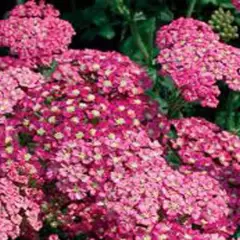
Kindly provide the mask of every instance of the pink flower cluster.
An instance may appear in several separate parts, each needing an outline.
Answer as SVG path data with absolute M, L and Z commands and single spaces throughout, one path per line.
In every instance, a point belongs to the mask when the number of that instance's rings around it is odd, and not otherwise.
M 200 234 L 199 231 L 193 230 L 187 226 L 183 224 L 182 225 L 165 221 L 166 222 L 159 223 L 154 229 L 149 239 L 158 240 L 156 239 L 167 240 L 181 240 L 179 239 L 188 240 L 224 240 L 227 238 L 223 235 L 225 234 L 216 233 L 204 234 Z M 136 238 L 139 240 L 142 238 Z
M 209 122 L 204 119 L 198 118 L 184 118 L 186 119 L 174 120 L 173 119 L 172 123 L 175 128 L 177 132 L 177 138 L 172 140 L 172 142 L 174 149 L 180 149 L 178 152 L 185 164 L 195 165 L 196 167 L 201 168 L 209 167 L 215 163 L 215 165 L 228 166 L 235 164 L 240 164 L 240 139 L 235 135 L 226 131 L 222 131 L 219 127 L 214 124 Z
M 91 50 L 86 50 L 82 51 L 73 51 L 74 57 L 70 60 L 63 63 L 59 62 L 58 66 L 48 82 L 41 88 L 35 90 L 35 94 L 31 94 L 23 99 L 16 110 L 18 116 L 25 121 L 25 130 L 34 135 L 34 140 L 42 144 L 39 148 L 39 153 L 47 154 L 42 152 L 41 148 L 46 147 L 52 149 L 58 146 L 60 142 L 71 140 L 74 138 L 78 139 L 83 137 L 100 136 L 109 132 L 113 132 L 121 135 L 125 129 L 138 128 L 142 124 L 153 137 L 157 137 L 168 130 L 166 118 L 158 113 L 158 105 L 143 94 L 146 86 L 149 86 L 149 81 L 145 72 L 127 58 L 117 53 L 111 52 L 103 52 Z M 138 86 L 137 79 L 141 80 Z M 163 125 L 159 124 L 161 118 Z M 33 110 L 35 114 L 29 114 Z
M 55 187 L 51 194 L 56 194 L 56 198 L 67 198 L 68 213 L 61 213 L 61 200 L 58 207 L 58 214 L 47 199 L 48 216 L 53 211 L 55 221 L 68 232 L 74 235 L 80 232 L 88 232 L 93 238 L 130 239 L 153 234 L 155 227 L 159 222 L 160 217 L 172 224 L 177 225 L 179 220 L 185 218 L 186 229 L 191 229 L 193 224 L 197 225 L 207 234 L 223 234 L 216 231 L 216 226 L 227 227 L 224 234 L 229 237 L 234 231 L 234 224 L 230 224 L 228 220 L 232 208 L 228 206 L 230 202 L 228 192 L 215 178 L 204 173 L 193 172 L 187 175 L 186 171 L 181 173 L 172 169 L 165 160 L 165 147 L 160 145 L 157 141 L 153 142 L 148 135 L 163 139 L 163 135 L 169 131 L 169 124 L 167 119 L 158 113 L 156 104 L 143 95 L 144 87 L 150 85 L 145 73 L 127 58 L 119 54 L 112 52 L 105 53 L 92 50 L 66 52 L 53 74 L 40 88 L 36 88 L 22 100 L 18 102 L 14 117 L 19 124 L 19 131 L 29 134 L 35 143 L 34 150 L 34 156 L 43 160 L 47 167 L 45 171 L 45 184 L 53 182 Z M 194 234 L 202 235 L 197 229 Z M 121 83 L 122 79 L 126 80 L 126 85 Z M 138 84 L 137 79 L 143 80 Z
M 69 205 L 67 215 L 60 217 L 61 221 L 66 222 L 66 227 L 72 231 L 78 232 L 82 231 L 97 235 L 96 239 L 143 239 L 154 235 L 156 226 L 163 220 L 177 226 L 179 221 L 183 221 L 187 230 L 194 224 L 205 231 L 210 236 L 221 234 L 228 236 L 234 232 L 234 221 L 230 224 L 230 208 L 228 207 L 229 197 L 226 190 L 222 188 L 218 181 L 205 172 L 199 173 L 181 173 L 170 168 L 163 157 L 163 148 L 157 141 L 153 142 L 149 139 L 145 132 L 137 132 L 128 131 L 120 138 L 109 136 L 98 138 L 86 143 L 83 140 L 65 143 L 60 147 L 60 151 L 52 158 L 52 165 L 49 169 L 48 176 L 57 180 L 57 187 L 72 200 L 81 200 L 80 204 L 74 203 Z M 200 232 L 196 231 L 190 237 L 197 235 L 201 236 Z M 216 227 L 226 229 L 216 232 Z M 166 233 L 160 229 L 159 235 Z M 75 221 L 77 216 L 82 221 Z M 230 225 L 227 229 L 225 223 Z
M 46 4 L 42 1 L 40 1 L 39 6 L 34 0 L 30 0 L 25 4 L 19 5 L 12 10 L 8 19 L 0 21 L 0 46 L 10 48 L 11 54 L 17 55 L 19 59 L 26 61 L 28 65 L 33 66 L 36 64 L 42 64 L 47 65 L 53 61 L 54 56 L 67 50 L 68 46 L 71 42 L 71 38 L 75 33 L 71 25 L 67 22 L 58 18 L 59 13 L 52 5 Z
M 0 108 L 0 118 L 3 114 L 7 113 L 11 113 L 13 111 L 13 107 L 17 104 L 17 102 L 24 98 L 28 89 L 30 89 L 38 87 L 42 84 L 44 80 L 42 76 L 40 74 L 33 72 L 29 69 L 24 67 L 20 68 L 21 67 L 17 68 L 10 67 L 10 68 L 4 71 L 0 72 L 0 99 L 1 103 Z
M 211 27 L 207 24 L 204 22 L 197 20 L 189 18 L 183 18 L 183 17 L 173 21 L 168 25 L 163 26 L 157 33 L 156 39 L 156 43 L 159 49 L 172 48 L 177 43 L 191 42 L 192 40 L 196 40 L 217 41 L 219 40 L 219 36 L 213 32 Z
M 238 10 L 240 10 L 240 1 L 238 0 L 231 0 L 232 3 L 234 7 Z
M 115 52 L 102 52 L 95 50 L 86 49 L 85 51 L 70 50 L 66 52 L 62 55 L 56 58 L 59 64 L 58 69 L 53 73 L 53 78 L 57 80 L 72 81 L 83 81 L 81 74 L 88 74 L 90 79 L 85 79 L 89 83 L 94 82 L 99 90 L 105 96 L 110 95 L 123 94 L 127 94 L 131 96 L 142 94 L 146 89 L 150 88 L 152 84 L 151 81 L 144 70 L 140 68 L 137 64 L 133 63 L 128 57 Z
M 184 118 L 186 119 L 175 120 L 171 121 L 176 131 L 177 137 L 170 140 L 171 147 L 176 151 L 182 163 L 181 170 L 184 173 L 190 173 L 195 171 L 206 172 L 220 183 L 228 193 L 230 197 L 229 206 L 232 208 L 231 213 L 233 222 L 240 222 L 240 211 L 239 213 L 240 205 L 240 193 L 239 189 L 240 183 L 240 177 L 239 173 L 240 169 L 240 160 L 239 156 L 240 146 L 240 140 L 237 136 L 226 131 L 221 130 L 218 126 L 203 119 L 199 118 Z
M 239 69 L 240 53 L 239 49 L 233 47 L 220 42 L 218 37 L 207 24 L 193 19 L 187 19 L 181 18 L 174 21 L 170 24 L 161 28 L 157 34 L 157 44 L 161 51 L 158 57 L 158 61 L 162 66 L 161 74 L 166 75 L 170 75 L 176 85 L 180 90 L 185 100 L 191 102 L 195 101 L 200 102 L 203 107 L 216 107 L 218 104 L 218 98 L 220 91 L 217 85 L 217 81 L 222 81 L 227 84 L 229 88 L 236 91 L 240 91 L 240 76 Z
M 0 223 L 0 238 L 4 240 L 15 239 L 19 236 L 24 234 L 28 230 L 27 236 L 31 236 L 31 234 L 40 230 L 42 226 L 41 215 L 41 210 L 40 208 L 43 197 L 41 173 L 40 172 L 41 167 L 38 161 L 24 148 L 19 145 L 17 141 L 17 124 L 16 120 L 10 121 L 6 119 L 1 121 L 1 127 L 0 166 Z

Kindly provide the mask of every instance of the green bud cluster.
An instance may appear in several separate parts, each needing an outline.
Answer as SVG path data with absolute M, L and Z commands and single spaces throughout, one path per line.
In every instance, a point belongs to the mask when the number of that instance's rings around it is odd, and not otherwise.
M 218 32 L 220 36 L 223 41 L 227 42 L 233 39 L 235 39 L 239 37 L 238 32 L 238 27 L 234 25 L 234 17 L 230 11 L 229 10 L 225 11 L 221 8 L 217 9 L 219 10 L 214 11 L 209 22 L 209 23 L 214 30 Z

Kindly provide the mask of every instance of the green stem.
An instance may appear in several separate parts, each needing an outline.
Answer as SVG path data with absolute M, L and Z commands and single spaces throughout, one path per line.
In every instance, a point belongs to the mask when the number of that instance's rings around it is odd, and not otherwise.
M 187 17 L 191 17 L 194 10 L 195 6 L 197 2 L 197 0 L 191 0 L 187 13 Z
M 169 116 L 171 118 L 178 117 L 179 115 L 180 113 L 181 115 L 181 111 L 186 103 L 185 102 L 184 100 L 180 98 L 176 98 L 174 102 L 175 103 L 170 103 L 169 108 L 170 109 Z
M 226 126 L 227 130 L 231 131 L 232 130 L 233 130 L 235 126 L 234 121 L 234 96 L 235 96 L 233 91 L 231 91 L 228 96 L 227 100 L 226 109 L 227 107 L 226 112 L 227 110 Z
M 153 59 L 153 53 L 154 45 L 155 31 L 154 31 L 156 28 L 156 19 L 154 16 L 151 21 L 151 31 L 149 31 L 148 41 L 149 55 L 150 59 Z
M 150 57 L 150 53 L 149 55 L 148 50 L 145 45 L 139 32 L 139 30 L 135 20 L 134 19 L 128 7 L 125 5 L 123 0 L 115 0 L 116 7 L 119 13 L 123 16 L 125 20 L 129 25 L 131 33 L 136 44 L 139 49 L 143 55 L 146 62 L 149 66 L 151 60 Z
M 147 49 L 142 39 L 138 30 L 138 28 L 136 22 L 133 20 L 130 21 L 130 26 L 131 32 L 135 42 L 139 49 L 142 53 L 147 64 L 151 63 L 150 62 L 150 57 Z

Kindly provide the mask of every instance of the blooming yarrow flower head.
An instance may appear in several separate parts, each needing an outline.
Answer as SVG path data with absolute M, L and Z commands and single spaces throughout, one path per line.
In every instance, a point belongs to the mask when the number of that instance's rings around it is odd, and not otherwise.
M 162 46 L 162 50 L 158 57 L 158 61 L 162 66 L 161 74 L 165 75 L 169 75 L 172 77 L 173 81 L 180 90 L 186 100 L 191 102 L 195 101 L 199 101 L 202 106 L 215 107 L 219 104 L 217 98 L 220 93 L 217 84 L 216 86 L 217 81 L 222 81 L 227 84 L 229 88 L 236 91 L 240 91 L 240 78 L 239 71 L 240 53 L 239 49 L 233 47 L 223 43 L 219 42 L 217 38 L 213 39 L 206 34 L 199 27 L 199 31 L 206 37 L 202 38 L 196 36 L 194 32 L 191 33 L 191 27 L 188 31 L 191 38 L 186 38 L 182 41 L 178 41 L 171 45 Z M 179 23 L 188 25 L 188 19 L 178 19 Z M 164 39 L 165 31 L 160 29 L 159 36 Z M 177 30 L 181 36 L 181 29 Z M 171 24 L 165 28 L 171 27 Z M 161 40 L 157 40 L 158 43 Z
M 0 115 L 7 113 L 11 113 L 13 110 L 13 108 L 17 103 L 20 100 L 25 96 L 28 89 L 33 89 L 31 88 L 39 87 L 43 82 L 43 78 L 40 74 L 32 72 L 32 71 L 27 68 L 24 67 L 20 68 L 21 67 L 16 68 L 10 67 L 10 68 L 4 71 L 0 72 Z
M 82 219 L 82 224 L 78 223 L 80 229 L 88 221 L 100 236 L 123 236 L 127 234 L 132 237 L 135 232 L 145 229 L 136 225 L 147 225 L 147 228 L 152 228 L 158 218 L 159 202 L 158 204 L 159 185 L 157 178 L 161 168 L 167 168 L 167 164 L 161 156 L 163 153 L 163 149 L 159 143 L 151 141 L 148 137 L 146 131 L 137 131 L 139 132 L 127 131 L 122 135 L 109 134 L 98 138 L 94 137 L 90 140 L 86 141 L 84 139 L 72 142 L 67 142 L 60 146 L 56 156 L 53 156 L 51 160 L 52 164 L 48 171 L 47 175 L 52 179 L 56 181 L 56 186 L 62 193 L 67 194 L 69 198 L 75 201 L 80 199 L 82 203 L 87 204 L 87 209 L 94 209 L 96 205 L 102 212 L 101 218 L 106 222 L 105 227 L 110 226 L 114 228 L 108 228 L 103 232 L 95 227 L 99 224 L 97 219 L 89 218 L 85 210 L 78 212 L 78 216 Z M 71 226 L 76 225 L 73 222 Z M 149 191 L 150 187 L 153 190 Z M 144 193 L 147 196 L 143 197 Z
M 30 65 L 34 66 L 36 64 L 50 64 L 55 54 L 60 54 L 66 50 L 71 41 L 72 36 L 75 34 L 71 25 L 66 21 L 59 19 L 59 13 L 52 5 L 46 4 L 42 0 L 38 5 L 34 0 L 29 0 L 24 4 L 16 6 L 10 13 L 9 18 L 0 21 L 0 46 L 9 47 L 12 54 L 17 55 L 19 59 L 26 61 Z
M 72 51 L 66 52 L 63 56 L 58 58 L 58 64 L 56 69 L 41 88 L 36 88 L 21 101 L 16 109 L 16 117 L 21 119 L 23 125 L 26 131 L 31 133 L 39 148 L 38 153 L 42 153 L 42 150 L 46 148 L 50 154 L 59 143 L 86 137 L 98 136 L 108 133 L 120 134 L 126 130 L 135 129 L 142 127 L 147 129 L 152 138 L 157 138 L 168 128 L 167 119 L 158 112 L 158 104 L 142 93 L 151 83 L 145 71 L 135 64 L 128 58 L 120 54 L 113 52 L 103 52 L 91 50 L 85 50 L 83 51 Z
M 79 200 L 86 205 L 80 210 L 73 211 L 82 221 L 75 223 L 69 223 L 68 227 L 77 231 L 85 228 L 96 233 L 101 237 L 130 239 L 131 237 L 150 233 L 159 220 L 159 217 L 173 221 L 179 221 L 184 218 L 190 229 L 193 223 L 204 229 L 213 229 L 216 224 L 224 228 L 226 220 L 230 216 L 229 199 L 227 192 L 216 179 L 210 176 L 205 172 L 188 173 L 175 171 L 169 167 L 164 159 L 164 148 L 156 142 L 152 142 L 145 131 L 126 131 L 123 135 L 111 134 L 97 138 L 93 137 L 86 140 L 83 136 L 82 140 L 68 141 L 59 146 L 59 150 L 51 159 L 51 164 L 47 174 L 50 179 L 56 181 L 56 185 L 60 192 L 67 194 L 70 199 L 74 201 Z M 96 220 L 91 219 L 98 205 Z M 233 232 L 226 229 L 226 235 L 230 236 Z
M 1 207 L 0 216 L 0 233 L 1 239 L 14 239 L 28 232 L 28 237 L 41 229 L 42 225 L 42 215 L 40 207 L 44 197 L 42 186 L 44 181 L 42 167 L 37 158 L 28 149 L 20 139 L 22 137 L 19 135 L 18 128 L 19 122 L 12 118 L 2 118 L 1 123 L 0 167 L 0 209 Z
M 0 202 L 1 210 L 0 214 L 1 218 L 0 229 L 0 233 L 1 239 L 6 240 L 10 238 L 14 239 L 21 235 L 22 230 L 29 225 L 33 231 L 39 231 L 42 226 L 40 219 L 40 209 L 38 204 L 32 199 L 28 197 L 21 193 L 22 190 L 12 181 L 5 177 L 0 177 Z
M 156 42 L 157 46 L 161 49 L 169 48 L 173 47 L 176 43 L 182 43 L 189 42 L 195 39 L 199 39 L 203 40 L 214 41 L 219 40 L 219 39 L 218 35 L 214 33 L 209 25 L 201 21 L 190 18 L 180 18 L 178 19 L 173 21 L 168 25 L 161 27 L 157 34 Z
M 215 84 L 214 86 L 215 80 L 212 74 L 208 72 L 202 72 L 198 70 L 200 69 L 185 69 L 187 70 L 178 71 L 174 71 L 171 75 L 171 76 L 174 80 L 175 84 L 180 91 L 182 95 L 183 98 L 188 102 L 199 102 L 204 107 L 217 107 L 218 103 L 219 103 L 218 96 L 220 95 L 220 91 L 218 87 Z
M 177 240 L 226 240 L 227 238 L 228 237 L 224 234 L 220 233 L 203 233 L 200 231 L 196 229 L 194 230 L 189 226 L 185 224 L 180 224 L 176 222 L 169 221 L 165 221 L 156 225 L 151 234 L 149 236 L 151 237 L 148 239 L 159 240 L 166 240 L 170 239 Z M 139 240 L 142 238 L 137 238 L 137 240 Z
M 218 181 L 213 178 L 208 176 L 206 172 L 198 173 L 197 172 L 188 174 L 186 176 L 182 175 L 175 175 L 169 176 L 164 180 L 163 193 L 163 210 L 165 210 L 170 219 L 174 219 L 185 216 L 185 221 L 189 221 L 193 224 L 199 225 L 204 229 L 209 224 L 213 224 L 217 223 L 220 219 L 224 218 L 228 218 L 230 212 L 227 204 L 229 200 L 227 193 L 224 189 L 221 189 L 221 186 Z M 181 190 L 180 186 L 184 186 Z
M 125 56 L 116 52 L 104 52 L 96 50 L 87 49 L 82 51 L 70 50 L 57 58 L 59 65 L 53 75 L 53 78 L 72 82 L 75 81 L 82 81 L 84 77 L 85 83 L 92 83 L 97 87 L 99 92 L 105 95 L 127 94 L 132 96 L 142 94 L 143 91 L 151 87 L 151 80 L 147 75 L 145 70 Z
M 29 237 L 31 232 L 39 231 L 42 226 L 40 206 L 43 198 L 42 181 L 40 171 L 40 165 L 32 155 L 18 145 L 11 145 L 10 137 L 6 136 L 5 139 L 6 144 L 5 148 L 1 148 L 0 152 L 1 157 L 0 170 L 0 205 L 1 209 L 0 214 L 1 221 L 0 222 L 1 227 L 0 232 L 1 239 L 9 239 L 7 238 L 15 239 L 24 233 L 25 229 L 29 229 Z
M 10 239 L 8 238 L 13 238 L 13 239 L 17 238 L 20 234 L 20 225 L 23 219 L 20 215 L 21 208 L 26 209 L 27 207 L 23 197 L 20 195 L 18 187 L 6 178 L 0 178 L 0 202 L 1 210 L 0 214 L 1 218 L 1 221 L 0 226 L 1 224 L 0 233 L 1 239 L 6 240 Z
M 45 149 L 45 153 L 53 153 L 53 149 L 63 142 L 85 138 L 86 139 L 107 134 L 111 135 L 116 134 L 121 135 L 125 131 L 131 129 L 139 129 L 144 128 L 148 129 L 149 134 L 153 138 L 159 137 L 161 133 L 167 130 L 168 122 L 162 115 L 157 116 L 157 108 L 153 105 L 149 104 L 149 100 L 144 95 L 128 98 L 121 97 L 111 99 L 105 98 L 89 86 L 82 84 L 71 85 L 65 88 L 59 88 L 59 84 L 47 84 L 35 95 L 25 97 L 18 106 L 16 117 L 20 120 L 24 130 L 23 131 L 28 132 L 33 136 L 33 140 L 38 143 L 39 150 L 36 154 L 40 154 Z M 160 121 L 153 125 L 155 116 Z M 152 131 L 157 131 L 154 135 Z
M 116 183 L 122 179 L 129 172 L 135 172 L 141 165 L 141 161 L 145 161 L 150 160 L 150 157 L 142 158 L 133 153 L 133 151 L 141 151 L 141 146 L 150 146 L 149 153 L 156 157 L 157 155 L 156 151 L 158 150 L 159 154 L 162 154 L 162 147 L 158 144 L 152 143 L 144 131 L 138 133 L 129 131 L 126 131 L 123 135 L 109 134 L 97 138 L 93 137 L 86 141 L 85 138 L 73 141 L 67 141 L 61 146 L 56 154 L 52 159 L 52 166 L 47 173 L 50 178 L 56 178 L 58 181 L 57 185 L 60 190 L 68 194 L 71 199 L 83 199 L 87 197 L 88 193 L 93 196 L 104 195 L 100 191 L 105 183 L 110 180 L 111 183 Z M 136 140 L 133 142 L 130 140 Z M 131 148 L 132 154 L 130 151 Z
M 185 118 L 187 119 L 173 120 L 172 123 L 176 131 L 176 138 L 170 140 L 172 148 L 175 149 L 182 163 L 181 170 L 184 172 L 202 171 L 203 172 L 207 171 L 209 175 L 222 184 L 230 197 L 229 203 L 232 218 L 240 219 L 240 212 L 235 210 L 239 208 L 239 202 L 235 199 L 239 197 L 239 193 L 237 190 L 240 184 L 240 176 L 239 178 L 240 164 L 239 154 L 240 146 L 240 141 L 239 137 L 231 133 L 222 130 L 214 124 L 200 118 Z
M 239 137 L 226 131 L 221 130 L 218 126 L 205 120 L 206 119 L 192 117 L 179 120 L 173 120 L 172 123 L 176 130 L 177 138 L 171 140 L 173 148 L 177 150 L 181 157 L 183 162 L 187 164 L 193 165 L 199 168 L 210 167 L 216 165 L 229 166 L 240 163 L 239 153 L 240 149 L 240 141 Z

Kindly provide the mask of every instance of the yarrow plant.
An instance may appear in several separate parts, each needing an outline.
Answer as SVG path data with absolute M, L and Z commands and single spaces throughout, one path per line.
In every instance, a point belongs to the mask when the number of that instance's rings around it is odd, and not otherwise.
M 0 240 L 19 239 L 39 240 L 78 239 L 85 236 L 90 240 L 104 239 L 141 240 L 180 240 L 184 239 L 201 240 L 224 240 L 231 239 L 237 229 L 240 219 L 239 185 L 240 159 L 240 140 L 238 136 L 222 129 L 213 123 L 199 117 L 170 119 L 161 112 L 158 103 L 145 94 L 146 90 L 153 88 L 153 84 L 145 69 L 132 61 L 128 57 L 114 51 L 103 52 L 97 49 L 73 50 L 68 47 L 75 32 L 68 22 L 59 19 L 59 13 L 53 6 L 41 1 L 37 4 L 34 0 L 29 0 L 25 4 L 19 5 L 10 12 L 9 18 L 0 21 L 0 45 L 9 48 L 9 56 L 0 57 L 0 231 Z M 161 73 L 170 75 L 187 101 L 200 101 L 203 106 L 217 107 L 220 91 L 216 84 L 216 80 L 224 80 L 233 90 L 239 90 L 237 67 L 239 50 L 219 42 L 219 38 L 207 24 L 197 20 L 181 18 L 162 28 L 157 35 L 157 43 L 161 50 L 158 60 L 162 65 Z
M 229 88 L 235 91 L 239 91 L 240 87 L 239 83 L 240 79 L 239 70 L 239 58 L 240 54 L 239 49 L 233 47 L 219 41 L 219 37 L 213 31 L 210 26 L 203 22 L 189 18 L 181 18 L 172 22 L 171 24 L 160 29 L 157 34 L 157 40 L 156 42 L 161 51 L 157 61 L 162 65 L 162 69 L 161 73 L 165 75 L 170 75 L 176 85 L 180 90 L 185 100 L 192 102 L 196 101 L 200 102 L 202 106 L 216 108 L 219 102 L 218 97 L 220 95 L 220 91 L 217 85 L 217 81 L 222 81 L 227 84 Z
M 60 54 L 67 50 L 68 46 L 71 42 L 71 38 L 75 33 L 71 25 L 66 21 L 59 19 L 59 12 L 52 5 L 46 4 L 43 0 L 38 4 L 33 0 L 21 5 L 19 5 L 12 10 L 9 14 L 9 18 L 5 20 L 1 20 L 0 29 L 0 46 L 4 47 L 8 47 L 12 55 L 17 55 L 19 59 L 24 60 L 29 65 L 43 64 L 47 65 L 52 62 L 55 55 Z

